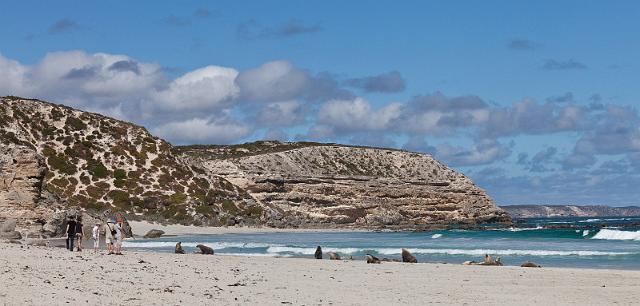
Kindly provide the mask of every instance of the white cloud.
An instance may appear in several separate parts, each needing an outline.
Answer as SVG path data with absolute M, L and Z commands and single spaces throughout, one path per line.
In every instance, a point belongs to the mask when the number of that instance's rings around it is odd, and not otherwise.
M 310 81 L 308 74 L 304 71 L 297 68 L 291 63 L 287 61 L 272 61 L 264 64 L 259 67 L 241 72 L 237 77 L 236 82 L 240 88 L 242 93 L 242 98 L 245 100 L 262 102 L 263 101 L 271 102 L 276 101 L 281 101 L 293 99 L 302 94 L 309 85 Z
M 379 131 L 388 128 L 391 122 L 399 117 L 403 108 L 400 103 L 391 103 L 378 110 L 373 110 L 369 102 L 359 97 L 352 100 L 332 100 L 323 105 L 318 112 L 318 123 L 331 126 L 338 130 L 345 131 Z
M 153 88 L 160 85 L 164 80 L 160 65 L 154 64 L 137 63 L 127 56 L 101 53 L 89 54 L 82 51 L 50 52 L 41 61 L 31 66 L 23 65 L 17 62 L 0 58 L 0 69 L 9 80 L 0 86 L 0 95 L 14 94 L 53 100 L 74 106 L 89 106 L 112 104 L 117 105 L 125 100 L 130 101 L 146 97 Z M 121 62 L 126 62 L 136 66 L 133 70 L 111 69 L 113 65 Z
M 171 82 L 166 89 L 155 92 L 152 96 L 156 106 L 162 109 L 169 110 L 194 110 L 217 109 L 227 106 L 239 95 L 239 90 L 234 81 L 239 72 L 235 69 L 216 66 L 208 66 L 187 73 Z
M 304 122 L 304 114 L 302 111 L 301 104 L 297 101 L 287 101 L 270 103 L 259 112 L 256 118 L 256 123 L 262 126 L 292 126 Z
M 244 124 L 232 120 L 228 118 L 219 119 L 211 118 L 193 118 L 184 121 L 172 122 L 158 126 L 152 130 L 155 134 L 168 140 L 175 144 L 206 143 L 212 143 L 217 144 L 233 142 L 247 136 L 252 132 L 251 128 Z

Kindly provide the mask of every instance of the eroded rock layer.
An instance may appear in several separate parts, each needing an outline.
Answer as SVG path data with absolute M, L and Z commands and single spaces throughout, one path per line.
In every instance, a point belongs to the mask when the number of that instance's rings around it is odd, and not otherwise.
M 246 190 L 259 202 L 271 208 L 272 215 L 267 217 L 268 224 L 276 226 L 361 227 L 413 228 L 428 227 L 435 225 L 466 224 L 509 221 L 508 215 L 494 204 L 490 198 L 467 177 L 443 165 L 428 155 L 396 150 L 326 144 L 302 143 L 259 142 L 234 146 L 196 146 L 176 148 L 180 155 L 191 164 L 201 166 L 209 172 L 223 177 Z

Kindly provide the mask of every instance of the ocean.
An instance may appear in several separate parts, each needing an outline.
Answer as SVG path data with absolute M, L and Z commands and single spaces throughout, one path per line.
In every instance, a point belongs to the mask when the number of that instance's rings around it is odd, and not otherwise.
M 605 217 L 601 218 L 541 218 L 517 220 L 517 228 L 496 228 L 489 225 L 483 230 L 468 230 L 458 229 L 418 232 L 300 232 L 172 236 L 155 239 L 133 239 L 123 242 L 127 250 L 162 252 L 173 252 L 176 242 L 181 241 L 186 252 L 194 252 L 196 244 L 204 244 L 213 248 L 218 255 L 231 255 L 312 258 L 317 246 L 321 246 L 324 252 L 338 252 L 344 259 L 352 256 L 359 261 L 368 253 L 381 258 L 400 259 L 401 248 L 409 249 L 420 262 L 459 264 L 469 260 L 481 261 L 486 253 L 494 257 L 500 256 L 504 265 L 519 265 L 523 262 L 530 261 L 549 267 L 578 267 L 640 270 L 640 217 Z

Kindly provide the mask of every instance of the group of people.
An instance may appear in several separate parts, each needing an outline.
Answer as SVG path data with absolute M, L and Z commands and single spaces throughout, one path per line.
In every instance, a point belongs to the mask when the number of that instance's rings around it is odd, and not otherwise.
M 122 243 L 124 236 L 122 225 L 114 219 L 109 219 L 102 227 L 105 237 L 105 242 L 107 246 L 108 255 L 114 254 L 117 255 L 122 255 Z M 82 244 L 84 236 L 82 217 L 78 216 L 76 217 L 70 217 L 67 222 L 65 231 L 67 235 L 66 244 L 66 248 L 70 251 L 74 251 L 74 246 L 77 251 L 82 251 Z M 98 252 L 100 248 L 101 224 L 100 222 L 96 222 L 92 229 L 92 236 L 94 252 Z

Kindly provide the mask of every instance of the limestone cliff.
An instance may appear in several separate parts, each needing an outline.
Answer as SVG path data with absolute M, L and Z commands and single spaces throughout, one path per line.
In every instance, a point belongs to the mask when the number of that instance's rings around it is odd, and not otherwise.
M 465 224 L 509 221 L 508 215 L 496 206 L 490 198 L 467 177 L 443 165 L 428 155 L 397 150 L 314 143 L 257 142 L 248 144 L 231 146 L 199 146 L 179 147 L 174 150 L 191 164 L 201 166 L 209 172 L 223 177 L 246 190 L 273 213 L 266 221 L 272 226 L 341 227 L 376 228 L 418 228 L 436 225 Z
M 20 230 L 35 228 L 32 232 L 48 235 L 58 235 L 65 215 L 82 213 L 100 217 L 107 213 L 120 212 L 129 217 L 164 222 L 203 225 L 264 225 L 282 227 L 422 228 L 431 226 L 509 221 L 509 217 L 479 188 L 463 175 L 448 168 L 427 155 L 397 150 L 347 146 L 331 144 L 261 142 L 232 146 L 205 146 L 173 147 L 165 141 L 149 134 L 143 127 L 100 115 L 42 101 L 4 96 L 0 101 L 0 219 L 15 219 Z

